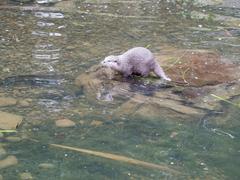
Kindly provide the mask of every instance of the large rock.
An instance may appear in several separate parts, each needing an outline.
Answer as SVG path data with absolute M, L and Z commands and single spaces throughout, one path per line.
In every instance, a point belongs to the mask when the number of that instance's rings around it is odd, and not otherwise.
M 217 52 L 202 50 L 176 50 L 172 49 L 171 51 L 167 50 L 163 50 L 160 54 L 156 54 L 156 59 L 162 62 L 159 62 L 165 65 L 165 70 L 167 74 L 171 77 L 173 81 L 186 86 L 190 86 L 199 87 L 209 85 L 214 85 L 231 82 L 240 79 L 240 67 L 225 61 Z
M 18 115 L 13 114 L 1 111 L 0 112 L 0 129 L 15 129 L 21 124 L 23 117 Z
M 102 67 L 98 65 L 94 66 L 87 72 L 80 75 L 76 78 L 75 84 L 81 88 L 87 100 L 94 103 L 101 103 L 105 106 L 109 107 L 109 110 L 113 116 L 126 118 L 131 117 L 136 117 L 160 119 L 160 118 L 171 119 L 182 119 L 187 120 L 194 119 L 198 119 L 204 116 L 210 110 L 218 110 L 220 105 L 221 98 L 216 99 L 215 95 L 228 99 L 240 94 L 239 89 L 240 67 L 226 61 L 216 52 L 201 50 L 179 50 L 173 49 L 162 49 L 160 54 L 155 54 L 156 58 L 162 66 L 166 73 L 173 81 L 163 86 L 160 80 L 150 76 L 147 78 L 130 78 L 127 80 L 117 73 L 110 69 Z M 115 99 L 122 100 L 115 104 Z

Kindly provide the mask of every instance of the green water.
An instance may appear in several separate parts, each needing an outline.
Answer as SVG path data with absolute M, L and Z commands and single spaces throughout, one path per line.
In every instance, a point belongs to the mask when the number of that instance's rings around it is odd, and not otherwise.
M 173 47 L 183 49 L 202 49 L 218 51 L 222 56 L 234 63 L 239 63 L 240 25 L 240 7 L 233 7 L 200 5 L 196 2 L 178 3 L 174 1 L 98 1 L 70 0 L 57 3 L 43 4 L 38 1 L 17 1 L 10 0 L 0 3 L 0 75 L 1 81 L 0 92 L 1 96 L 12 97 L 19 100 L 30 99 L 31 103 L 27 106 L 12 105 L 0 107 L 1 111 L 17 114 L 23 116 L 23 121 L 16 133 L 4 133 L 1 138 L 1 142 L 8 155 L 14 155 L 18 160 L 18 164 L 0 170 L 3 179 L 20 179 L 20 174 L 26 172 L 31 174 L 34 179 L 161 179 L 239 179 L 240 155 L 239 108 L 221 102 L 219 111 L 209 111 L 201 118 L 184 121 L 177 118 L 169 120 L 164 117 L 146 119 L 132 116 L 129 118 L 111 117 L 111 112 L 122 103 L 123 99 L 114 99 L 114 104 L 101 104 L 90 102 L 80 88 L 74 84 L 74 79 L 93 65 L 97 63 L 107 55 L 122 52 L 134 46 L 150 47 L 153 52 L 161 51 L 162 47 Z M 107 159 L 77 152 L 48 146 L 49 143 L 61 144 L 69 146 L 117 154 L 144 161 L 162 165 L 178 170 L 180 174 L 171 173 L 155 169 Z M 76 123 L 75 127 L 63 128 L 56 127 L 55 121 L 64 118 L 70 119 Z M 10 136 L 21 137 L 21 141 L 13 142 L 6 139 Z M 38 166 L 42 163 L 50 163 L 54 167 L 45 169 Z M 101 121 L 100 125 L 90 124 L 94 121 Z M 233 101 L 240 102 L 239 98 L 235 97 Z M 35 139 L 40 142 L 34 142 L 29 139 Z M 202 19 L 199 14 L 205 15 Z M 174 133 L 178 134 L 173 138 Z

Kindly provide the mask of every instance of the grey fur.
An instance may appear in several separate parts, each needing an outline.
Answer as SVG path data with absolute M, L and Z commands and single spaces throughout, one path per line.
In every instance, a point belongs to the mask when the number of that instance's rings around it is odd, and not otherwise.
M 151 71 L 153 71 L 158 77 L 162 77 L 164 79 L 168 81 L 171 81 L 171 79 L 167 77 L 160 65 L 157 63 L 151 51 L 143 47 L 135 47 L 118 56 L 114 56 L 112 55 L 105 58 L 101 63 L 104 66 L 109 67 L 113 69 L 122 73 L 126 77 L 131 75 L 132 74 L 137 74 L 141 75 L 145 77 L 148 76 Z

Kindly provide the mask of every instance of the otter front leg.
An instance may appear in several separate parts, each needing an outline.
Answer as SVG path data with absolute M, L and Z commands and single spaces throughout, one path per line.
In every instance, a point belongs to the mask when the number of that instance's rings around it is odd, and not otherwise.
M 167 77 L 160 65 L 156 63 L 155 67 L 154 68 L 154 73 L 160 77 L 161 77 L 166 80 L 169 81 L 171 81 L 171 79 Z

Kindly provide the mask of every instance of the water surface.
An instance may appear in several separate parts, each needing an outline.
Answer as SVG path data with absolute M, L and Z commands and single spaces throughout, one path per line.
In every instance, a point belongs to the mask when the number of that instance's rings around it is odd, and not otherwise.
M 14 155 L 19 161 L 17 165 L 0 170 L 0 174 L 6 179 L 19 179 L 20 174 L 25 172 L 29 173 L 36 179 L 187 179 L 238 179 L 240 175 L 239 168 L 240 143 L 239 138 L 239 108 L 223 102 L 219 104 L 220 108 L 216 111 L 209 111 L 201 119 L 193 117 L 186 121 L 176 119 L 168 119 L 164 116 L 147 119 L 131 116 L 130 118 L 112 117 L 112 112 L 123 103 L 124 99 L 114 99 L 114 103 L 94 103 L 88 100 L 80 87 L 74 84 L 75 78 L 109 54 L 120 53 L 132 47 L 137 46 L 149 47 L 153 52 L 160 52 L 165 48 L 171 47 L 179 49 L 202 49 L 216 51 L 229 62 L 238 64 L 240 53 L 240 6 L 229 6 L 226 2 L 222 5 L 201 5 L 197 3 L 179 3 L 164 1 L 97 1 L 71 0 L 67 1 L 53 0 L 19 1 L 7 0 L 0 3 L 0 53 L 0 76 L 1 80 L 0 93 L 1 97 L 11 97 L 16 99 L 20 102 L 26 100 L 31 103 L 25 107 L 19 103 L 9 106 L 1 106 L 0 110 L 23 116 L 23 121 L 16 133 L 4 133 L 1 138 L 1 143 L 9 155 Z M 63 149 L 49 147 L 50 143 L 60 144 L 122 155 L 144 161 L 163 165 L 178 170 L 181 174 L 176 174 L 154 169 L 106 159 Z M 55 120 L 64 119 L 70 119 L 76 123 L 75 127 L 63 128 L 56 127 Z M 151 96 L 151 88 L 140 83 L 135 86 L 134 92 Z M 52 163 L 52 168 L 42 168 L 38 166 L 42 163 Z M 6 139 L 10 137 L 21 137 L 21 141 L 13 142 Z M 238 103 L 240 98 L 235 97 L 231 100 Z M 172 91 L 168 88 L 162 90 L 157 91 Z M 30 141 L 35 138 L 38 142 Z

